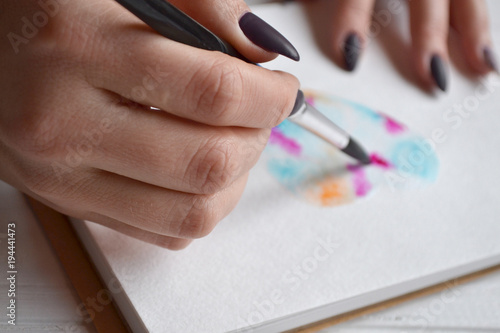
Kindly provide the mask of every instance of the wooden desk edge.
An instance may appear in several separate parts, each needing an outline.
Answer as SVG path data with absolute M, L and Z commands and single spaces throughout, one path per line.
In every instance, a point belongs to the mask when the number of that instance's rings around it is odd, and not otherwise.
M 437 293 L 445 290 L 480 278 L 498 271 L 500 271 L 500 264 L 492 267 L 459 277 L 413 292 L 362 308 L 342 314 L 291 330 L 287 331 L 287 333 L 311 333 L 363 316 L 384 310 L 386 309 L 417 298 Z
M 107 288 L 101 279 L 99 274 L 92 261 L 68 219 L 65 215 L 61 214 L 30 197 L 25 196 L 38 222 L 42 228 L 52 247 L 60 261 L 68 277 L 82 302 L 78 308 L 83 304 L 87 312 L 88 317 L 83 321 L 90 325 L 91 321 L 98 333 L 129 333 L 131 331 L 114 302 L 112 294 Z M 97 301 L 101 301 L 96 305 Z

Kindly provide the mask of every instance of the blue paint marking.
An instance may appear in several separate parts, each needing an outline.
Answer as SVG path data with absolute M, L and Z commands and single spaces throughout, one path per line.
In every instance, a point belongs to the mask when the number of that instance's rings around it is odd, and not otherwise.
M 271 159 L 268 164 L 268 167 L 271 174 L 277 178 L 277 180 L 284 184 L 289 185 L 293 185 L 290 183 L 299 183 L 303 176 L 303 170 L 306 166 L 301 162 L 287 158 L 282 160 L 278 159 Z
M 374 110 L 365 106 L 348 100 L 342 99 L 342 100 L 345 104 L 349 105 L 361 113 L 368 118 L 369 118 L 374 121 L 380 121 L 385 119 L 379 114 L 373 111 Z
M 286 135 L 292 137 L 296 137 L 300 134 L 301 135 L 302 133 L 306 131 L 299 126 L 287 120 L 284 120 L 284 121 L 277 126 L 277 127 L 282 133 L 286 133 Z
M 410 140 L 405 140 L 397 143 L 392 150 L 390 159 L 394 166 L 404 174 L 413 175 L 429 181 L 436 181 L 438 174 L 439 162 L 434 150 L 427 146 L 422 139 L 412 139 Z

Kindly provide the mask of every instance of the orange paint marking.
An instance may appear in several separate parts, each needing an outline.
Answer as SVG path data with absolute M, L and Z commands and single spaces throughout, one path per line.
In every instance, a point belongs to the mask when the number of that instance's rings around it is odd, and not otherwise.
M 344 184 L 336 180 L 328 180 L 322 184 L 319 184 L 321 187 L 320 199 L 323 206 L 329 206 L 337 202 L 342 201 L 346 199 L 345 195 L 346 191 Z

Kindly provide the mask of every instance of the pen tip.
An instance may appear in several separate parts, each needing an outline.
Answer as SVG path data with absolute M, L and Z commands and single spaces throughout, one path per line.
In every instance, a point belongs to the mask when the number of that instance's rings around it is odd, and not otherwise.
M 368 165 L 371 164 L 371 159 L 366 152 L 356 141 L 351 138 L 349 141 L 348 145 L 343 149 L 342 150 L 343 152 L 357 160 L 364 165 Z

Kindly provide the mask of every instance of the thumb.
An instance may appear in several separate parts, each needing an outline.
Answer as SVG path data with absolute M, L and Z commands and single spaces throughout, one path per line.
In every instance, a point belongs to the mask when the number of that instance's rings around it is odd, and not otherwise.
M 299 57 L 298 53 L 291 43 L 282 35 L 268 24 L 250 11 L 250 10 L 243 0 L 234 0 L 230 1 L 220 0 L 172 0 L 171 3 L 200 23 L 215 34 L 229 43 L 244 56 L 255 63 L 273 60 L 279 53 L 294 60 L 298 61 Z

